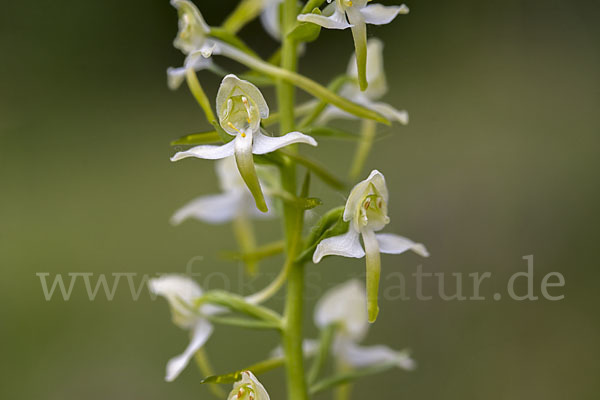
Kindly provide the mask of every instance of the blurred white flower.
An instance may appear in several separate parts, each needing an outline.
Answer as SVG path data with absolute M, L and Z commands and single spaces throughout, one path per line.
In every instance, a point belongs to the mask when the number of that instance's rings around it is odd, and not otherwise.
M 265 388 L 258 380 L 251 371 L 244 371 L 242 374 L 242 379 L 234 383 L 233 388 L 228 397 L 228 400 L 269 400 L 270 398 Z
M 329 4 L 323 11 L 323 15 L 311 13 L 298 15 L 298 20 L 302 22 L 310 22 L 329 29 L 344 29 L 351 28 L 354 40 L 357 57 L 356 62 L 360 87 L 364 91 L 367 87 L 366 63 L 367 47 L 366 24 L 370 24 L 381 25 L 390 23 L 399 14 L 406 14 L 410 11 L 406 5 L 396 6 L 384 6 L 380 4 L 366 5 L 371 0 L 335 0 L 334 4 L 331 0 L 327 0 Z
M 369 326 L 367 312 L 365 307 L 366 297 L 364 286 L 357 280 L 353 279 L 330 289 L 317 303 L 314 316 L 315 324 L 322 330 L 332 325 L 336 327 L 332 350 L 335 357 L 347 365 L 358 368 L 388 364 L 392 364 L 407 371 L 415 368 L 416 364 L 410 357 L 407 351 L 396 351 L 386 346 L 381 345 L 373 346 L 360 346 L 359 342 L 363 340 L 367 333 Z
M 281 3 L 282 4 L 284 0 L 264 0 L 263 7 L 260 17 L 261 22 L 266 32 L 273 38 L 278 41 L 282 40 L 281 39 L 280 14 Z
M 192 218 L 208 223 L 217 224 L 228 222 L 238 217 L 244 217 L 263 218 L 273 216 L 272 210 L 266 213 L 261 212 L 256 208 L 252 196 L 239 173 L 235 161 L 234 157 L 228 157 L 216 162 L 216 171 L 222 191 L 220 194 L 202 196 L 193 200 L 175 212 L 171 219 L 172 225 L 178 225 L 187 219 Z M 271 173 L 264 170 L 269 167 L 257 166 L 257 172 L 260 177 L 261 173 Z M 265 198 L 268 206 L 271 202 L 267 192 Z
M 355 258 L 363 258 L 366 254 L 366 277 L 368 318 L 370 322 L 374 322 L 378 313 L 377 301 L 380 271 L 380 252 L 391 254 L 398 254 L 411 250 L 424 257 L 430 256 L 425 247 L 406 238 L 395 234 L 374 234 L 382 229 L 390 222 L 388 215 L 388 191 L 383 174 L 374 169 L 367 179 L 357 184 L 352 190 L 347 200 L 343 215 L 343 220 L 349 223 L 348 233 L 325 239 L 319 243 L 313 255 L 313 263 L 319 263 L 323 256 L 332 255 Z M 365 251 L 361 245 L 359 236 L 362 236 Z
M 213 331 L 213 325 L 201 315 L 212 315 L 223 311 L 219 308 L 211 305 L 202 305 L 198 311 L 194 306 L 194 301 L 202 295 L 202 290 L 198 284 L 188 277 L 177 275 L 166 275 L 150 280 L 149 287 L 152 292 L 165 298 L 168 302 L 171 309 L 173 322 L 181 328 L 190 331 L 191 339 L 189 344 L 183 353 L 169 360 L 167 364 L 165 380 L 169 382 L 173 381 L 187 365 L 196 352 L 206 343 Z
M 365 91 L 361 91 L 357 83 L 346 83 L 340 90 L 339 95 L 378 112 L 391 121 L 396 121 L 404 125 L 408 124 L 409 117 L 407 112 L 403 110 L 398 110 L 388 104 L 377 101 L 387 93 L 388 89 L 384 68 L 383 51 L 383 42 L 378 39 L 371 39 L 368 41 L 367 64 L 367 77 L 369 82 L 369 86 Z M 357 119 L 357 117 L 329 104 L 319 119 L 319 123 L 325 123 L 334 118 L 353 119 Z M 356 53 L 351 58 L 347 70 L 347 75 L 358 80 L 358 73 L 356 63 Z
M 317 146 L 315 139 L 299 132 L 291 132 L 279 137 L 273 137 L 263 134 L 260 127 L 261 119 L 269 116 L 269 109 L 263 95 L 257 87 L 248 81 L 241 80 L 231 73 L 222 80 L 217 96 L 217 112 L 220 124 L 224 131 L 235 138 L 222 146 L 206 145 L 197 146 L 185 151 L 176 153 L 170 160 L 175 161 L 190 157 L 206 159 L 222 159 L 234 155 L 240 174 L 254 197 L 257 207 L 264 212 L 268 211 L 256 174 L 253 158 L 253 154 L 265 154 L 295 143 L 304 143 Z
M 197 7 L 191 1 L 185 0 L 171 0 L 171 4 L 177 9 L 179 17 L 179 30 L 173 44 L 176 48 L 183 52 L 186 56 L 183 67 L 175 68 L 168 68 L 167 72 L 169 88 L 174 89 L 178 88 L 185 78 L 186 70 L 191 68 L 197 71 L 208 68 L 212 66 L 212 61 L 210 57 L 217 48 L 218 42 L 208 37 L 210 28 L 205 21 Z

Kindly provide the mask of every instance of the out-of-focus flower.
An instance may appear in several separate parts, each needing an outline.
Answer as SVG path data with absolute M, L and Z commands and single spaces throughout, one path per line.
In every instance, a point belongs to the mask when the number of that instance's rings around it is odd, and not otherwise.
M 366 24 L 370 24 L 381 25 L 390 23 L 399 14 L 406 14 L 410 11 L 406 5 L 396 6 L 384 6 L 380 4 L 376 4 L 366 5 L 371 0 L 336 0 L 332 4 L 332 0 L 328 0 L 329 4 L 323 11 L 323 15 L 312 13 L 298 15 L 298 20 L 304 22 L 310 22 L 329 29 L 344 29 L 351 28 L 354 40 L 356 52 L 356 56 L 359 85 L 361 90 L 365 90 L 368 85 L 366 70 L 367 45 Z
M 228 400 L 269 400 L 270 398 L 266 390 L 253 373 L 249 371 L 244 371 L 242 374 L 242 379 L 234 383 L 233 388 L 228 397 Z
M 222 159 L 234 155 L 240 174 L 254 198 L 258 209 L 264 212 L 268 210 L 256 173 L 252 154 L 265 154 L 295 143 L 304 143 L 317 146 L 315 139 L 299 132 L 291 132 L 279 137 L 267 136 L 261 132 L 260 123 L 262 118 L 268 117 L 269 109 L 263 95 L 257 87 L 248 81 L 241 80 L 234 75 L 230 74 L 223 79 L 217 95 L 217 112 L 220 124 L 224 131 L 233 136 L 233 140 L 221 146 L 207 145 L 196 146 L 188 150 L 176 153 L 170 160 L 175 161 L 190 157 L 206 159 Z
M 388 214 L 388 191 L 383 174 L 374 169 L 367 179 L 357 184 L 352 190 L 347 200 L 343 215 L 343 220 L 349 223 L 348 233 L 325 239 L 319 243 L 313 255 L 313 263 L 319 263 L 323 256 L 332 255 L 355 258 L 363 258 L 366 254 L 366 276 L 368 320 L 374 322 L 379 311 L 377 302 L 380 272 L 380 253 L 395 254 L 400 254 L 410 250 L 424 257 L 428 257 L 429 253 L 423 245 L 401 236 L 393 234 L 374 234 L 383 229 L 390 221 Z M 361 245 L 359 236 L 362 236 L 365 251 Z
M 185 78 L 186 70 L 191 68 L 197 71 L 208 68 L 212 66 L 212 61 L 210 57 L 217 47 L 219 43 L 209 37 L 210 28 L 205 21 L 197 7 L 191 2 L 187 0 L 171 0 L 171 4 L 177 9 L 179 17 L 179 28 L 178 33 L 173 43 L 174 47 L 183 52 L 186 56 L 183 67 L 175 68 L 172 67 L 167 70 L 168 84 L 171 89 L 175 89 L 179 87 Z
M 172 216 L 171 221 L 172 225 L 177 225 L 187 219 L 192 218 L 208 223 L 217 224 L 228 222 L 238 217 L 245 217 L 262 218 L 272 216 L 272 212 L 263 213 L 258 210 L 253 201 L 252 196 L 239 173 L 235 161 L 234 157 L 229 157 L 216 161 L 216 171 L 222 191 L 220 194 L 202 196 L 193 200 L 181 208 Z M 260 178 L 262 172 L 269 174 L 272 171 L 266 171 L 264 166 L 257 166 L 257 172 Z M 270 199 L 267 192 L 265 198 L 268 206 L 270 203 Z
M 263 7 L 260 17 L 261 22 L 266 32 L 272 37 L 276 40 L 281 41 L 280 12 L 281 5 L 283 2 L 283 0 L 264 0 Z
M 408 124 L 409 117 L 407 112 L 403 110 L 398 110 L 389 104 L 377 101 L 387 93 L 388 89 L 384 68 L 383 51 L 383 43 L 378 39 L 370 39 L 368 43 L 367 68 L 367 74 L 369 85 L 365 91 L 361 91 L 357 83 L 346 83 L 340 90 L 339 95 L 378 112 L 391 121 L 396 121 L 404 125 Z M 319 119 L 319 123 L 325 123 L 334 118 L 352 119 L 356 119 L 357 117 L 338 108 L 330 105 L 325 110 Z M 350 59 L 347 71 L 348 76 L 358 79 L 358 74 L 356 60 L 356 53 Z
M 383 345 L 369 346 L 362 346 L 358 343 L 363 340 L 367 333 L 369 326 L 367 312 L 365 307 L 366 295 L 364 287 L 359 281 L 354 279 L 330 289 L 319 301 L 316 306 L 314 319 L 317 326 L 322 330 L 334 324 L 336 329 L 332 349 L 334 356 L 345 364 L 357 368 L 388 364 L 407 370 L 415 369 L 416 364 L 410 357 L 407 351 L 397 351 Z
M 223 311 L 217 307 L 210 305 L 204 305 L 196 309 L 193 302 L 202 295 L 202 290 L 198 284 L 190 278 L 179 275 L 166 275 L 150 280 L 149 287 L 152 292 L 165 298 L 168 302 L 171 309 L 173 321 L 177 326 L 190 332 L 191 339 L 189 344 L 183 353 L 169 360 L 167 364 L 165 380 L 170 382 L 174 380 L 188 364 L 190 360 L 199 349 L 206 343 L 213 331 L 213 325 L 202 315 L 212 315 Z

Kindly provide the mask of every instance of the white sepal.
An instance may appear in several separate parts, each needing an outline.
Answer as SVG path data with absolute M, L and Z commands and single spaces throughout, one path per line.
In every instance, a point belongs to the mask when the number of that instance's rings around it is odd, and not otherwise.
M 392 364 L 402 369 L 410 371 L 416 369 L 416 362 L 412 359 L 407 351 L 396 351 L 387 346 L 382 345 L 366 346 L 361 346 L 350 341 L 345 341 L 339 340 L 334 345 L 334 352 L 343 362 L 356 368 L 363 368 L 388 364 Z
M 171 161 L 178 161 L 182 159 L 192 157 L 204 159 L 222 159 L 234 155 L 235 139 L 225 144 L 220 146 L 212 145 L 202 145 L 196 146 L 188 150 L 184 151 L 178 152 L 172 157 L 171 156 Z
M 407 6 L 403 5 L 399 6 L 385 6 L 381 4 L 373 4 L 365 7 L 360 11 L 363 15 L 367 24 L 381 25 L 390 23 L 400 14 L 408 14 L 409 10 Z
M 346 21 L 345 13 L 340 11 L 336 8 L 334 12 L 329 16 L 320 15 L 311 13 L 298 15 L 297 20 L 301 22 L 308 22 L 316 24 L 328 29 L 337 29 L 344 30 L 353 26 Z
M 377 234 L 376 237 L 379 244 L 380 252 L 388 254 L 400 254 L 410 250 L 418 254 L 423 257 L 429 257 L 429 253 L 423 244 L 420 243 L 416 243 L 409 239 L 395 234 L 387 233 L 382 234 Z
M 342 235 L 326 238 L 319 243 L 313 255 L 313 262 L 316 263 L 320 262 L 323 257 L 329 255 L 336 255 L 344 257 L 357 258 L 362 258 L 365 254 L 359 239 L 359 234 L 354 228 L 350 227 L 347 233 Z
M 213 326 L 207 320 L 199 319 L 191 331 L 192 336 L 189 344 L 186 348 L 183 353 L 169 360 L 167 364 L 165 380 L 171 382 L 176 379 L 189 363 L 189 362 L 196 352 L 206 343 L 213 331 Z
M 254 135 L 253 153 L 259 155 L 269 153 L 292 144 L 299 143 L 304 143 L 313 146 L 317 146 L 316 140 L 312 137 L 299 132 L 291 132 L 281 136 L 267 136 L 260 132 L 259 132 Z

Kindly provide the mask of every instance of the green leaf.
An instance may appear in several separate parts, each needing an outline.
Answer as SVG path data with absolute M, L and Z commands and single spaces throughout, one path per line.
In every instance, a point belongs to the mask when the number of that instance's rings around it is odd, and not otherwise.
M 319 37 L 321 30 L 321 26 L 313 23 L 301 22 L 296 25 L 292 31 L 288 33 L 288 37 L 298 42 L 310 42 L 314 41 Z M 321 15 L 321 9 L 316 8 L 311 12 L 314 14 Z
M 187 135 L 175 140 L 170 143 L 172 146 L 181 145 L 193 145 L 210 144 L 222 142 L 220 135 L 215 131 L 205 132 L 195 133 Z
M 286 191 L 282 190 L 270 190 L 268 194 L 274 197 L 277 197 L 281 199 L 285 202 L 294 206 L 302 210 L 307 210 L 312 209 L 322 204 L 321 200 L 317 198 L 310 198 L 298 197 Z
M 329 350 L 333 339 L 336 328 L 336 324 L 331 324 L 321 331 L 318 351 L 309 371 L 308 376 L 308 383 L 311 384 L 315 382 L 320 372 L 323 368 L 329 354 Z
M 252 329 L 273 329 L 280 330 L 282 324 L 268 321 L 255 320 L 247 318 L 233 317 L 224 317 L 212 315 L 204 315 L 203 317 L 212 322 L 218 324 L 233 326 Z
M 231 45 L 237 48 L 245 53 L 254 57 L 258 57 L 258 54 L 253 50 L 245 43 L 238 37 L 234 34 L 222 28 L 210 27 L 210 35 L 213 37 Z
M 366 376 L 378 374 L 394 368 L 395 364 L 391 363 L 389 364 L 384 364 L 371 367 L 363 368 L 337 374 L 319 381 L 310 387 L 310 394 L 313 395 L 331 388 L 351 382 Z
M 284 365 L 286 359 L 282 357 L 278 357 L 265 360 L 247 367 L 227 374 L 211 376 L 204 379 L 199 383 L 204 384 L 208 383 L 225 384 L 231 384 L 241 379 L 241 374 L 245 371 L 251 371 L 255 375 L 259 375 Z
M 321 6 L 325 1 L 326 0 L 309 0 L 305 5 L 300 12 L 300 14 L 304 14 L 308 13 L 312 10 Z
M 312 110 L 311 112 L 304 117 L 298 125 L 298 129 L 301 130 L 307 126 L 313 123 L 322 113 L 326 109 L 328 102 L 321 100 Z M 345 83 L 349 82 L 354 81 L 354 79 L 345 74 L 337 77 L 327 86 L 327 89 L 334 93 L 338 94 L 337 93 Z
M 195 306 L 198 307 L 202 304 L 207 303 L 224 306 L 230 309 L 230 310 L 242 313 L 260 320 L 281 324 L 282 318 L 279 314 L 265 307 L 248 303 L 243 297 L 224 291 L 217 290 L 207 292 L 195 301 Z
M 224 256 L 232 259 L 239 260 L 246 262 L 256 262 L 269 257 L 282 253 L 285 249 L 285 241 L 278 241 L 272 243 L 257 247 L 254 251 L 250 252 L 230 252 L 224 253 Z
M 311 231 L 305 242 L 305 250 L 300 254 L 296 260 L 299 263 L 305 263 L 312 259 L 312 256 L 319 242 L 327 238 L 340 235 L 346 233 L 350 223 L 343 221 L 343 215 L 344 207 L 342 206 L 331 210 L 324 215 Z

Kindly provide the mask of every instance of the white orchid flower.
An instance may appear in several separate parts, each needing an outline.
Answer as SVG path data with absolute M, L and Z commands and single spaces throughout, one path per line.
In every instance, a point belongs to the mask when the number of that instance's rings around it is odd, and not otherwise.
M 260 124 L 262 119 L 268 117 L 269 109 L 263 95 L 257 87 L 248 81 L 241 80 L 234 75 L 230 74 L 223 79 L 217 95 L 217 112 L 220 124 L 224 131 L 235 138 L 222 146 L 206 145 L 197 146 L 188 150 L 176 153 L 170 160 L 175 161 L 190 157 L 206 159 L 222 159 L 234 155 L 240 174 L 254 197 L 258 209 L 264 212 L 268 210 L 256 173 L 252 154 L 265 154 L 295 143 L 304 143 L 317 146 L 315 139 L 299 132 L 291 132 L 279 137 L 266 136 L 261 131 Z
M 365 307 L 366 297 L 364 285 L 355 278 L 349 281 L 332 288 L 321 298 L 317 304 L 314 317 L 315 323 L 321 330 L 334 324 L 336 328 L 332 350 L 335 357 L 346 365 L 359 368 L 388 364 L 407 370 L 415 369 L 415 362 L 410 357 L 407 351 L 397 351 L 383 345 L 371 346 L 362 346 L 358 343 L 363 340 L 367 333 L 369 326 L 367 311 Z
M 366 5 L 371 0 L 336 0 L 332 4 L 332 0 L 328 0 L 329 5 L 323 10 L 323 15 L 311 13 L 298 15 L 297 19 L 302 22 L 309 22 L 314 23 L 328 29 L 344 29 L 351 28 L 354 40 L 357 58 L 356 58 L 360 89 L 365 90 L 368 85 L 366 70 L 367 45 L 366 24 L 382 25 L 390 23 L 399 14 L 406 14 L 410 11 L 406 5 L 396 6 L 384 6 L 380 4 Z
M 165 297 L 170 306 L 174 323 L 181 328 L 190 331 L 191 335 L 191 339 L 189 344 L 183 353 L 169 360 L 167 364 L 165 381 L 172 382 L 188 364 L 190 360 L 199 349 L 204 345 L 211 335 L 213 331 L 213 326 L 209 321 L 202 317 L 202 315 L 212 315 L 223 311 L 219 308 L 211 305 L 202 305 L 198 311 L 194 310 L 194 301 L 202 295 L 202 290 L 198 284 L 188 277 L 177 275 L 165 275 L 158 278 L 150 280 L 149 285 L 150 290 L 155 294 Z
M 272 216 L 271 211 L 264 213 L 259 211 L 254 204 L 251 193 L 250 193 L 238 171 L 234 157 L 228 157 L 216 162 L 216 171 L 222 191 L 220 194 L 203 196 L 196 198 L 175 212 L 171 219 L 172 225 L 178 225 L 187 219 L 193 218 L 207 223 L 218 224 L 228 222 L 240 217 L 244 217 L 263 218 Z M 265 199 L 268 206 L 270 203 L 270 198 L 266 194 Z M 260 166 L 256 168 L 266 168 L 267 167 Z M 260 169 L 257 171 L 260 176 L 261 171 Z
M 359 87 L 356 83 L 347 83 L 340 90 L 339 95 L 378 112 L 391 121 L 396 121 L 404 125 L 408 124 L 409 118 L 408 113 L 403 110 L 398 110 L 388 104 L 377 101 L 387 93 L 388 89 L 384 68 L 383 53 L 383 42 L 378 39 L 370 39 L 368 43 L 367 68 L 367 77 L 369 82 L 369 86 L 365 91 L 361 91 Z M 329 104 L 319 119 L 319 123 L 325 123 L 332 119 L 338 118 L 349 119 L 356 119 L 357 117 Z M 351 58 L 347 70 L 347 76 L 358 79 L 358 73 L 356 59 L 356 53 Z
M 171 0 L 171 4 L 177 9 L 179 17 L 179 29 L 173 45 L 187 56 L 183 67 L 175 68 L 172 67 L 167 70 L 168 82 L 169 88 L 174 89 L 178 88 L 185 78 L 186 71 L 189 69 L 200 70 L 208 68 L 212 66 L 212 60 L 209 58 L 217 48 L 218 42 L 209 37 L 210 28 L 195 5 L 191 2 L 187 0 Z
M 242 372 L 242 379 L 234 383 L 233 389 L 230 393 L 227 400 L 269 400 L 270 398 L 265 388 L 251 371 L 246 371 Z
M 318 264 L 324 256 L 333 255 L 355 258 L 362 258 L 366 255 L 366 276 L 368 320 L 374 323 L 379 310 L 377 303 L 380 271 L 380 253 L 399 254 L 411 250 L 424 257 L 430 256 L 423 245 L 401 236 L 393 234 L 375 234 L 391 221 L 388 215 L 388 192 L 384 176 L 378 170 L 373 170 L 367 179 L 357 184 L 352 190 L 347 200 L 342 219 L 350 224 L 346 234 L 325 239 L 319 243 L 313 255 L 313 262 Z M 365 251 L 361 245 L 359 236 L 362 236 Z

